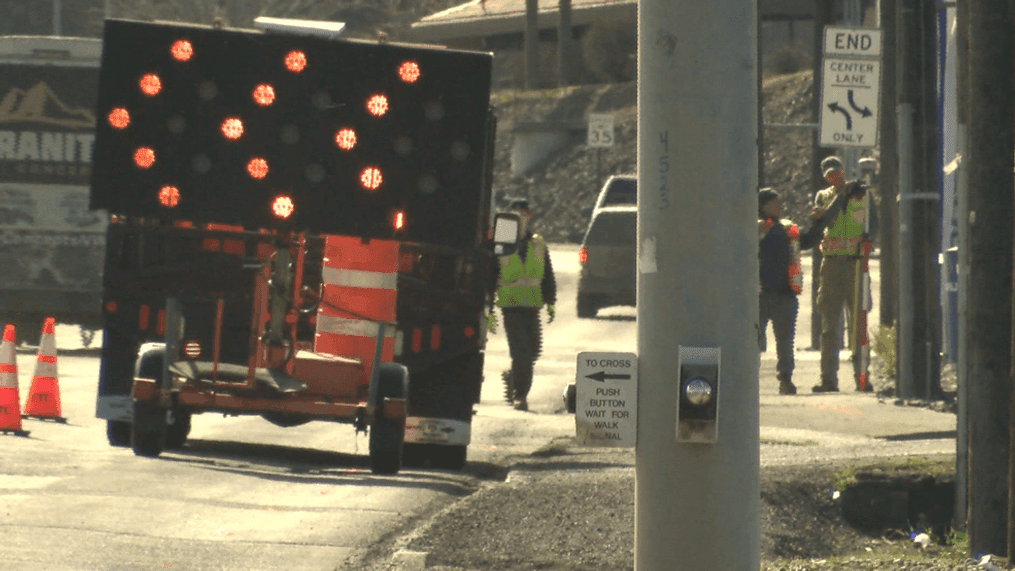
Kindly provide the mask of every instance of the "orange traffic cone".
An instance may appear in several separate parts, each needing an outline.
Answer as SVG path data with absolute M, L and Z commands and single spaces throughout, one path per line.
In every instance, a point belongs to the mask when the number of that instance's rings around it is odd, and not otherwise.
M 0 431 L 5 434 L 10 433 L 21 436 L 28 436 L 29 432 L 22 430 L 20 408 L 15 346 L 15 327 L 9 324 L 4 327 L 2 342 L 0 346 Z
M 48 317 L 44 322 L 36 366 L 23 416 L 66 423 L 66 418 L 61 417 L 61 410 L 59 389 L 57 377 L 57 359 L 54 329 L 54 318 Z

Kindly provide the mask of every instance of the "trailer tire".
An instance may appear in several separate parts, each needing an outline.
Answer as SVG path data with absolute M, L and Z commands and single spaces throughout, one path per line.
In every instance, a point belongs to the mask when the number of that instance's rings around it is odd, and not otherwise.
M 154 458 L 159 456 L 166 447 L 168 427 L 166 415 L 167 411 L 159 405 L 158 400 L 135 400 L 133 404 L 133 421 L 131 427 L 131 444 L 135 455 Z M 161 374 L 165 355 L 164 348 L 154 347 L 140 353 L 137 360 L 136 369 L 138 378 L 157 380 Z
M 132 424 L 131 443 L 134 454 L 138 456 L 154 458 L 159 456 L 165 447 L 167 431 L 166 418 L 166 411 L 160 407 L 156 401 L 134 401 L 134 420 Z
M 383 416 L 383 398 L 406 398 L 408 383 L 408 371 L 404 366 L 392 363 L 380 363 L 376 410 L 369 434 L 369 454 L 372 474 L 397 474 L 401 468 L 404 442 L 405 424 L 405 417 L 391 418 Z
M 410 402 L 414 416 L 446 418 L 471 422 L 474 403 L 478 402 L 483 376 L 484 353 L 478 350 L 472 350 L 445 363 L 422 371 L 411 384 Z M 464 468 L 467 455 L 467 445 L 447 445 L 423 443 L 406 443 L 405 448 L 405 465 L 459 471 Z M 454 391 L 453 385 L 466 383 L 466 390 Z
M 131 445 L 131 422 L 125 421 L 117 421 L 107 420 L 107 438 L 110 445 L 116 447 L 127 447 Z
M 585 296 L 579 295 L 577 299 L 577 318 L 595 318 L 597 314 L 598 308 L 595 304 L 595 300 L 589 296 Z
M 186 441 L 191 429 L 191 421 L 192 415 L 189 410 L 176 406 L 173 410 L 173 422 L 167 425 L 165 445 L 165 449 L 178 449 L 182 448 Z

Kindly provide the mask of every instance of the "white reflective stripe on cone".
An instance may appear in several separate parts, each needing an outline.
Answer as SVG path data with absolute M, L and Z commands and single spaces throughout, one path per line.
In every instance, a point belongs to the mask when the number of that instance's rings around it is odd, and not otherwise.
M 40 354 L 56 357 L 56 350 L 55 336 L 52 334 L 43 334 L 40 344 Z
M 376 338 L 378 330 L 378 322 L 344 318 L 319 314 L 317 318 L 316 332 L 320 334 L 322 333 Z M 386 327 L 385 337 L 394 337 L 394 327 Z
M 57 378 L 57 363 L 53 362 L 45 362 L 39 361 L 37 364 L 34 375 L 36 377 Z
M 18 388 L 17 373 L 0 372 L 0 388 Z
M 15 363 L 15 347 L 13 343 L 9 342 L 0 343 L 0 363 L 13 364 Z
M 387 272 L 383 273 L 339 268 L 333 268 L 325 266 L 322 270 L 322 280 L 325 285 L 362 288 L 385 289 L 393 290 L 397 288 L 397 273 Z

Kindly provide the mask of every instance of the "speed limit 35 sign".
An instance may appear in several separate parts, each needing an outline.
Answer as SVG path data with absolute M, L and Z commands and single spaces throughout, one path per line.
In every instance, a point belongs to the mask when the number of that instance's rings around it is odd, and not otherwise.
M 587 147 L 612 147 L 614 143 L 614 120 L 613 115 L 607 114 L 590 114 L 588 120 Z

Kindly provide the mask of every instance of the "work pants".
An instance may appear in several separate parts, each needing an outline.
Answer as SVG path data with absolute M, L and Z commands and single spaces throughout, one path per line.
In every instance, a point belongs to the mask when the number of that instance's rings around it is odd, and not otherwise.
M 776 342 L 777 363 L 776 367 L 777 377 L 781 382 L 792 383 L 792 375 L 794 368 L 794 349 L 795 323 L 798 311 L 798 301 L 796 295 L 788 291 L 779 291 L 761 290 L 759 304 L 759 347 L 763 352 L 766 347 L 767 322 L 771 321 Z
M 540 308 L 528 307 L 503 307 L 502 312 L 505 332 L 507 337 L 512 365 L 512 372 L 515 400 L 525 399 L 531 387 L 534 371 L 534 365 L 541 353 L 542 338 L 541 333 L 541 323 L 539 317 Z
M 853 256 L 839 255 L 827 255 L 822 257 L 819 273 L 819 285 L 817 302 L 822 322 L 820 342 L 821 360 L 821 384 L 826 387 L 838 387 L 839 354 L 842 337 L 840 323 L 844 306 L 846 309 L 847 321 L 851 333 L 855 322 L 854 308 L 856 287 L 856 271 L 859 260 Z M 852 352 L 851 360 L 853 364 L 854 382 L 859 386 L 859 366 L 857 348 L 850 343 Z

